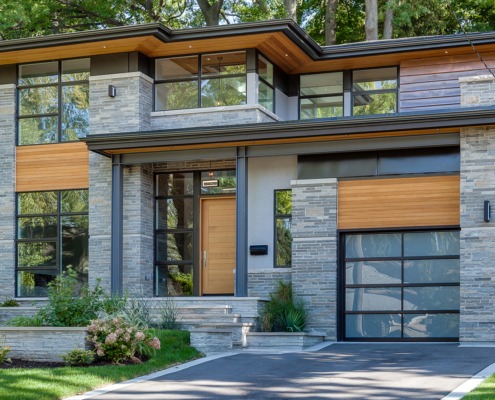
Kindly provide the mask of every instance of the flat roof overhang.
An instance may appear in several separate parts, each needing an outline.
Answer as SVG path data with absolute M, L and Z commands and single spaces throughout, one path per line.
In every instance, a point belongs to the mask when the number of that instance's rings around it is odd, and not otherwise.
M 339 141 L 407 136 L 452 134 L 459 132 L 461 128 L 495 126 L 495 107 L 483 107 L 431 113 L 410 113 L 361 117 L 264 123 L 256 124 L 190 128 L 170 130 L 91 135 L 83 140 L 87 143 L 88 149 L 106 156 L 125 154 L 190 150 L 214 149 L 244 146 L 260 146 Z
M 257 48 L 288 73 L 302 73 L 357 68 L 364 66 L 362 58 L 366 57 L 366 67 L 393 65 L 399 65 L 402 60 L 427 57 L 474 54 L 471 43 L 481 52 L 495 51 L 495 32 L 481 33 L 470 33 L 469 38 L 464 35 L 433 36 L 374 41 L 321 47 L 295 23 L 290 20 L 274 20 L 252 23 L 227 25 L 179 30 L 172 30 L 159 23 L 147 24 L 12 40 L 0 41 L 0 65 L 13 64 L 125 52 L 138 51 L 152 58 L 206 52 L 225 51 L 249 48 Z

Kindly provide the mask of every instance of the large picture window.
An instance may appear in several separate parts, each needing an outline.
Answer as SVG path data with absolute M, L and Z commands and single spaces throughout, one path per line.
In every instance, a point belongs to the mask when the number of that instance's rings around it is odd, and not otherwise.
M 292 263 L 292 232 L 291 228 L 292 216 L 292 191 L 290 190 L 275 190 L 275 201 L 274 220 L 275 224 L 274 231 L 275 267 L 291 267 Z
M 18 145 L 24 145 L 75 141 L 86 136 L 88 132 L 89 114 L 89 71 L 90 59 L 79 59 L 20 65 L 18 73 Z
M 344 256 L 341 275 L 344 282 L 343 304 L 344 326 L 344 337 L 348 340 L 453 340 L 459 337 L 459 315 L 460 301 L 459 286 L 460 278 L 459 255 L 459 231 L 406 231 L 380 233 L 346 234 L 344 242 Z
M 159 59 L 155 60 L 155 110 L 159 111 L 235 105 L 241 105 L 246 103 L 246 51 L 218 53 Z
M 31 192 L 17 193 L 17 296 L 24 297 L 42 297 L 47 295 L 47 286 L 61 272 L 70 270 L 74 272 L 78 281 L 82 285 L 87 283 L 88 273 L 88 190 L 68 190 L 66 191 Z

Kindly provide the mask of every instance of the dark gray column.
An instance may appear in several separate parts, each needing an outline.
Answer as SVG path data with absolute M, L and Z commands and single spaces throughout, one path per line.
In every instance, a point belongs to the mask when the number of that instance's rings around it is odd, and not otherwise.
M 236 202 L 236 272 L 235 293 L 236 297 L 247 297 L 247 228 L 248 218 L 247 200 L 248 192 L 248 160 L 246 156 L 246 147 L 239 147 L 237 151 L 236 172 L 237 185 Z
M 123 165 L 121 164 L 120 155 L 114 155 L 112 158 L 112 198 L 111 209 L 112 213 L 111 220 L 111 293 L 113 294 L 122 295 L 123 289 Z

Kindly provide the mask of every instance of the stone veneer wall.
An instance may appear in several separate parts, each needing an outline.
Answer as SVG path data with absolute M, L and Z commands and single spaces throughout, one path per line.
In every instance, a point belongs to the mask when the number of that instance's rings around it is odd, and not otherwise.
M 111 159 L 90 151 L 89 156 L 89 254 L 89 283 L 90 287 L 94 287 L 98 279 L 101 280 L 100 284 L 106 291 L 110 291 L 111 287 L 111 196 L 112 166 Z
M 16 111 L 15 107 L 16 103 L 16 86 L 13 84 L 0 85 L 0 145 L 2 149 L 2 155 L 0 159 L 0 260 L 0 299 L 14 297 L 15 293 L 15 207 L 15 175 Z
M 125 73 L 90 77 L 90 97 L 89 101 L 90 107 L 90 134 L 109 134 L 113 133 L 145 131 L 151 129 L 151 116 L 153 97 L 153 80 L 149 77 L 139 72 L 134 72 L 130 73 Z M 108 85 L 112 85 L 116 87 L 116 97 L 108 97 Z
M 281 268 L 275 269 L 254 270 L 248 272 L 248 297 L 268 297 L 277 287 L 280 281 L 287 283 L 290 283 L 292 279 L 292 272 L 290 268 Z
M 488 199 L 495 206 L 495 128 L 462 128 L 460 135 L 461 166 L 460 170 L 461 188 L 461 221 L 460 244 L 461 255 L 460 260 L 461 267 L 460 310 L 460 341 L 495 341 L 495 215 L 492 210 L 492 220 L 484 223 L 483 214 L 483 202 Z M 460 78 L 462 107 L 495 105 L 495 79 L 491 77 L 477 77 Z
M 256 104 L 252 105 L 246 105 L 202 108 L 184 110 L 162 111 L 152 113 L 151 125 L 153 130 L 167 129 L 188 128 L 200 126 L 202 127 L 213 126 L 224 126 L 278 121 L 279 119 L 276 115 L 260 105 Z
M 307 329 L 311 332 L 321 332 L 325 334 L 332 340 L 336 340 L 337 334 L 336 328 L 337 312 L 337 179 L 296 180 L 291 182 L 293 199 L 292 224 L 293 245 L 292 250 L 292 281 L 295 297 L 303 300 L 308 310 L 308 322 Z
M 150 166 L 134 166 L 124 168 L 124 190 L 123 231 L 123 272 L 124 290 L 130 295 L 153 296 L 153 262 L 154 256 L 153 233 L 153 212 L 154 208 L 153 201 L 153 174 Z

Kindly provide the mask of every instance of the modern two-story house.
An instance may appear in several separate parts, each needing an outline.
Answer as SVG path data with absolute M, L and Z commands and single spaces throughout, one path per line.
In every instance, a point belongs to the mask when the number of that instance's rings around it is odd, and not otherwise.
M 136 291 L 147 296 L 213 296 L 266 297 L 281 280 L 292 283 L 296 296 L 304 301 L 309 311 L 309 330 L 322 332 L 334 340 L 374 340 L 421 341 L 438 340 L 495 341 L 495 229 L 489 202 L 495 200 L 495 74 L 495 33 L 412 38 L 320 47 L 293 22 L 284 20 L 173 31 L 158 23 L 0 42 L 0 297 L 45 297 L 48 283 L 65 270 L 72 269 L 81 283 L 100 284 L 113 293 Z

